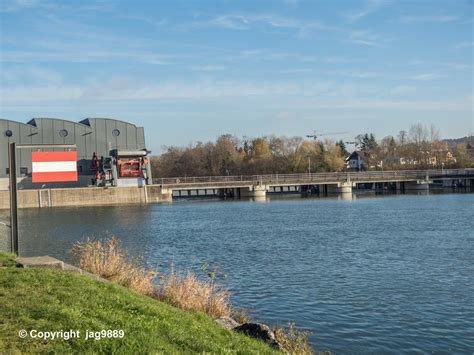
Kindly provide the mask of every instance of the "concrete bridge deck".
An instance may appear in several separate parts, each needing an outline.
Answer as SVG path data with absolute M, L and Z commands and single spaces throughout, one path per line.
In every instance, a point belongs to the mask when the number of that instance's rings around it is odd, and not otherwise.
M 193 177 L 159 178 L 153 180 L 154 184 L 159 184 L 163 189 L 177 190 L 204 189 L 241 188 L 252 188 L 256 186 L 265 186 L 266 188 L 276 186 L 309 185 L 335 185 L 339 187 L 343 185 L 363 183 L 386 183 L 384 182 L 401 183 L 428 184 L 435 180 L 474 179 L 474 169 L 445 169 L 441 170 L 408 170 L 386 171 L 347 172 L 325 173 L 281 174 L 243 176 L 215 176 Z
M 20 208 L 31 208 L 81 206 L 114 205 L 137 203 L 171 202 L 174 196 L 199 196 L 203 195 L 245 197 L 264 197 L 267 192 L 283 192 L 306 193 L 312 189 L 320 193 L 350 193 L 355 185 L 365 183 L 388 184 L 400 191 L 409 190 L 426 190 L 434 180 L 446 180 L 445 186 L 453 186 L 452 183 L 461 181 L 463 186 L 474 190 L 474 169 L 451 169 L 449 170 L 390 171 L 349 172 L 314 174 L 284 174 L 240 176 L 189 177 L 154 179 L 153 184 L 141 187 L 100 187 L 66 188 L 23 189 L 18 191 L 18 199 Z M 9 190 L 0 190 L 0 210 L 9 208 Z

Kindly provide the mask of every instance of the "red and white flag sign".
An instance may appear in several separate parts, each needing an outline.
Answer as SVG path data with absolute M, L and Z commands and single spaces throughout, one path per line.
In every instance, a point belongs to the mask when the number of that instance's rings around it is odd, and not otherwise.
M 77 152 L 32 152 L 32 182 L 58 182 L 77 181 Z

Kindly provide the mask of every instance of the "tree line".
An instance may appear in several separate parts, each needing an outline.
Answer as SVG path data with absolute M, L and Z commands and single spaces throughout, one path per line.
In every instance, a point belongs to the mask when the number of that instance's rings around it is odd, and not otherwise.
M 352 142 L 326 140 L 307 139 L 300 137 L 270 136 L 251 138 L 240 138 L 230 134 L 221 135 L 213 142 L 198 142 L 185 147 L 170 146 L 166 148 L 165 152 L 159 156 L 152 157 L 153 177 L 246 175 L 308 173 L 343 171 L 347 169 L 346 159 L 349 155 L 349 150 L 356 150 L 362 152 L 366 169 L 412 169 L 474 167 L 474 136 L 467 139 L 466 143 L 450 146 L 440 139 L 439 132 L 434 126 L 426 127 L 421 124 L 415 124 L 408 129 L 400 131 L 396 137 L 389 135 L 378 141 L 373 133 L 358 134 Z

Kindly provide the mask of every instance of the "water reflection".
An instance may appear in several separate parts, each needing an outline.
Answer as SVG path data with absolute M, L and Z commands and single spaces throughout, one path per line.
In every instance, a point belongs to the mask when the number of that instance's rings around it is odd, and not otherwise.
M 340 200 L 351 201 L 356 198 L 356 194 L 352 193 L 342 193 L 338 195 L 338 199 Z

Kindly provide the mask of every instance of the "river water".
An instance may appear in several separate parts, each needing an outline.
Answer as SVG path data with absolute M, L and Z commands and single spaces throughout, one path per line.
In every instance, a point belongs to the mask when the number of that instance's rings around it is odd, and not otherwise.
M 175 270 L 192 270 L 203 277 L 209 270 L 217 270 L 219 275 L 228 275 L 221 280 L 232 292 L 232 304 L 247 309 L 252 317 L 266 323 L 284 325 L 293 320 L 299 328 L 311 331 L 310 341 L 316 350 L 330 350 L 333 354 L 352 353 L 474 353 L 474 194 L 430 194 L 424 195 L 359 196 L 353 199 L 327 198 L 286 198 L 263 201 L 179 201 L 169 205 L 162 205 L 24 210 L 20 212 L 21 235 L 20 250 L 23 255 L 50 255 L 67 260 L 71 244 L 88 236 L 102 237 L 115 234 L 132 254 L 143 256 L 148 265 L 165 273 L 172 263 Z M 206 272 L 200 268 L 205 262 L 210 266 Z

